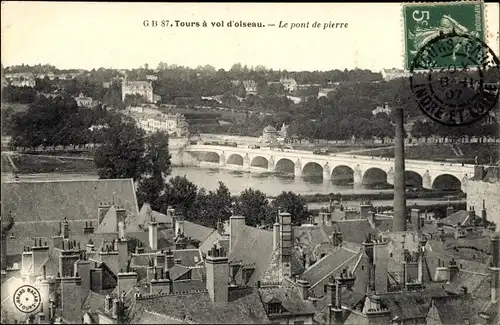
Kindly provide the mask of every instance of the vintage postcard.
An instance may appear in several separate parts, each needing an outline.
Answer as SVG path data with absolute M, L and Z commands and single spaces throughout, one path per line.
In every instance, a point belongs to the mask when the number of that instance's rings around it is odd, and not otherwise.
M 1 3 L 1 274 L 0 324 L 391 324 L 439 324 L 500 325 L 500 158 L 499 97 L 500 75 L 499 4 L 475 1 L 377 3 L 165 3 L 10 1 Z

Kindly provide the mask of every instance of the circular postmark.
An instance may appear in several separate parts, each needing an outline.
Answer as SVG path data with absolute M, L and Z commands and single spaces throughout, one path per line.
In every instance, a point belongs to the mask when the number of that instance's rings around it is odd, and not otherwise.
M 24 313 L 31 313 L 35 311 L 39 307 L 41 303 L 41 299 L 40 292 L 34 287 L 30 285 L 23 285 L 16 290 L 13 296 L 14 304 L 18 310 Z
M 499 70 L 499 59 L 489 47 L 479 39 L 469 35 L 460 35 L 454 32 L 447 34 L 441 34 L 430 41 L 420 49 L 411 64 L 410 73 L 410 86 L 418 106 L 428 117 L 439 123 L 450 126 L 459 126 L 468 125 L 480 120 L 499 104 L 499 86 L 498 82 Z

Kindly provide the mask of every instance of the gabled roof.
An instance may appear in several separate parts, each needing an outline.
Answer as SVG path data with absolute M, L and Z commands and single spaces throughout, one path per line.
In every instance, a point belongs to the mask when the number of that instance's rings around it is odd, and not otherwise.
M 134 186 L 132 179 L 107 179 L 105 180 L 39 181 L 23 182 L 2 182 L 1 186 L 3 195 L 2 200 L 3 210 L 11 213 L 16 223 L 12 231 L 18 236 L 24 235 L 17 232 L 16 227 L 22 227 L 23 223 L 50 221 L 55 223 L 50 229 L 58 228 L 60 222 L 65 216 L 69 222 L 76 220 L 96 220 L 99 202 L 115 200 L 133 215 L 137 215 L 138 210 Z M 50 236 L 54 233 L 47 234 L 37 231 L 38 236 Z M 32 236 L 34 233 L 26 233 L 25 236 Z
M 451 226 L 455 226 L 459 223 L 462 225 L 467 221 L 468 217 L 468 211 L 464 210 L 460 210 L 440 220 L 443 224 L 449 225 Z
M 234 246 L 231 250 L 228 259 L 230 263 L 235 262 L 241 262 L 244 264 L 254 264 L 255 269 L 249 280 L 248 285 L 256 284 L 261 277 L 271 259 L 273 251 L 273 245 L 272 232 L 267 231 L 244 225 L 237 237 L 238 239 Z
M 189 237 L 192 239 L 199 240 L 201 245 L 202 244 L 203 244 L 206 239 L 215 231 L 217 231 L 215 229 L 206 227 L 192 222 L 186 221 L 184 221 L 184 235 L 185 237 Z
M 359 258 L 360 252 L 357 253 L 343 248 L 339 247 L 332 252 L 321 259 L 305 271 L 300 277 L 302 279 L 308 281 L 313 289 L 319 282 L 342 269 L 345 268 L 352 270 L 356 263 Z
M 148 223 L 153 217 L 156 222 L 160 223 L 168 224 L 172 225 L 173 221 L 173 218 L 159 212 L 153 210 L 148 202 L 144 203 L 136 217 L 130 219 L 126 227 L 131 230 L 138 231 L 148 228 Z

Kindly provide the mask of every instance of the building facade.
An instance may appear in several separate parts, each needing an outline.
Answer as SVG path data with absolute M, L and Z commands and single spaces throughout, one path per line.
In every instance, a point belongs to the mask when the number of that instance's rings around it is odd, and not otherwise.
M 177 136 L 187 136 L 189 132 L 188 129 L 188 124 L 183 114 L 158 114 L 153 116 L 148 116 L 142 117 L 137 119 L 139 127 L 140 127 L 146 131 L 146 133 L 153 133 L 157 131 L 161 131 L 166 132 L 170 135 Z
M 122 84 L 122 101 L 125 101 L 126 95 L 139 95 L 143 97 L 148 103 L 152 103 L 154 101 L 153 88 L 151 82 L 145 81 L 129 81 L 125 77 Z

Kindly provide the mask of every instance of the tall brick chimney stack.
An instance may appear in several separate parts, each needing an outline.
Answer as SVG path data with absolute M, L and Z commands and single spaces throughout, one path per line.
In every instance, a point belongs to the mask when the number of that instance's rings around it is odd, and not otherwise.
M 395 155 L 394 178 L 394 205 L 393 228 L 394 232 L 407 231 L 406 216 L 405 182 L 404 140 L 403 110 L 403 109 L 399 104 L 395 111 L 395 120 L 396 124 L 395 137 Z
M 500 297 L 500 239 L 500 235 L 496 234 L 491 238 L 491 248 L 492 260 L 490 268 L 491 276 L 492 276 L 491 283 L 491 302 L 496 302 Z

